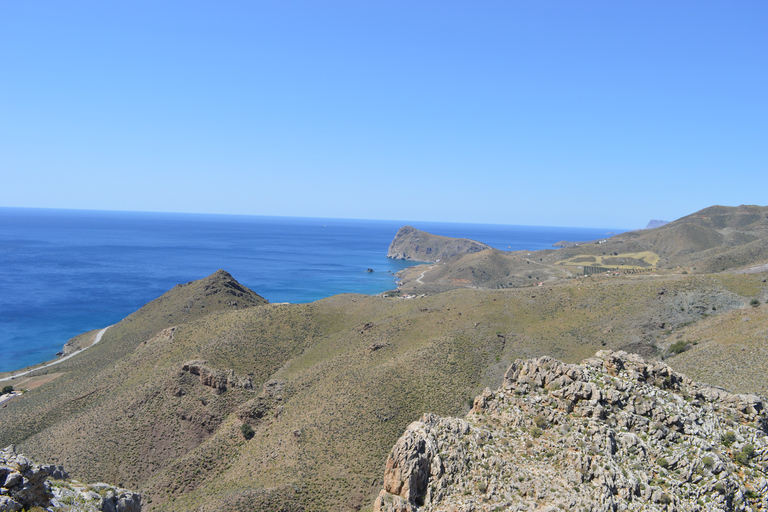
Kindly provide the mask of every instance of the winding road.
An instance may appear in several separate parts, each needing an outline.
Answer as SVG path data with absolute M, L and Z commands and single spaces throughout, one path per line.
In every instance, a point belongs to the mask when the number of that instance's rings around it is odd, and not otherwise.
M 0 378 L 0 382 L 12 380 L 38 370 L 45 369 L 60 363 L 70 358 L 83 352 L 89 348 L 97 344 L 102 338 L 103 334 L 112 326 L 107 326 L 98 332 L 93 343 L 87 347 L 81 349 L 67 356 L 63 357 L 45 365 L 38 367 L 19 373 L 6 377 Z

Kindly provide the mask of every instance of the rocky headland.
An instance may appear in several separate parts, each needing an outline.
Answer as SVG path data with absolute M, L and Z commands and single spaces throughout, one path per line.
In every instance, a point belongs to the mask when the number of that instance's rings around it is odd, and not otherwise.
M 449 260 L 461 255 L 476 253 L 491 247 L 487 245 L 473 240 L 461 238 L 453 238 L 435 235 L 417 229 L 411 226 L 405 226 L 399 229 L 389 247 L 387 257 L 397 259 L 426 262 L 432 262 Z
M 661 362 L 650 362 L 623 352 L 603 351 L 579 364 L 564 364 L 550 357 L 515 361 L 507 372 L 502 386 L 494 392 L 487 388 L 477 399 L 466 419 L 444 418 L 429 414 L 409 426 L 388 457 L 383 487 L 375 503 L 375 512 L 530 510 L 627 511 L 747 511 L 768 509 L 768 419 L 763 398 L 755 395 L 739 395 L 695 382 Z

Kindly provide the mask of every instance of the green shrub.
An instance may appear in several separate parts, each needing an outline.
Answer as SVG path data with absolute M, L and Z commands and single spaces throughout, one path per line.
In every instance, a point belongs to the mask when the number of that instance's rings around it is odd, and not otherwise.
M 14 391 L 14 387 L 11 385 L 7 385 L 3 387 L 0 393 L 1 394 L 6 394 L 10 393 Z
M 669 463 L 667 459 L 663 457 L 662 457 L 657 460 L 657 464 L 661 467 L 665 469 L 666 469 L 669 467 Z
M 760 301 L 757 299 L 755 298 L 750 301 L 750 305 L 753 307 L 757 307 L 760 305 Z
M 669 349 L 671 353 L 678 354 L 682 353 L 690 348 L 690 346 L 685 340 L 680 340 L 671 345 Z
M 702 460 L 702 462 L 707 469 L 711 469 L 714 465 L 714 460 L 713 458 L 709 456 L 705 456 Z
M 534 419 L 534 422 L 537 428 L 543 429 L 547 428 L 548 424 L 547 420 L 543 417 L 541 415 L 537 415 Z
M 734 432 L 732 431 L 728 431 L 723 435 L 721 441 L 724 446 L 729 447 L 736 441 L 736 436 Z
M 240 428 L 241 432 L 243 436 L 246 440 L 249 440 L 254 437 L 255 433 L 254 429 L 249 424 L 245 423 L 243 423 Z
M 537 427 L 533 427 L 531 430 L 531 434 L 534 438 L 538 438 L 539 437 L 543 434 L 543 430 L 541 428 Z
M 748 465 L 750 459 L 754 456 L 755 450 L 754 446 L 750 444 L 745 444 L 741 451 L 734 454 L 734 460 L 740 464 L 744 465 Z
M 738 463 L 742 465 L 747 465 L 749 461 L 749 458 L 747 454 L 742 451 L 741 451 L 734 454 L 734 460 Z

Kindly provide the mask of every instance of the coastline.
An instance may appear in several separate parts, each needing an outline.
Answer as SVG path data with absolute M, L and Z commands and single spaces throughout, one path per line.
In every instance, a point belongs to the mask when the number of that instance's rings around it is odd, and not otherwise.
M 42 364 L 44 366 L 35 367 L 7 377 L 0 378 L 0 382 L 10 381 L 29 374 L 36 371 L 48 368 L 63 362 L 85 351 L 100 342 L 104 334 L 111 326 L 107 326 L 97 333 L 93 342 L 87 346 L 77 350 L 69 355 L 64 356 L 49 363 Z M 29 368 L 28 366 L 14 371 L 24 370 L 24 368 Z

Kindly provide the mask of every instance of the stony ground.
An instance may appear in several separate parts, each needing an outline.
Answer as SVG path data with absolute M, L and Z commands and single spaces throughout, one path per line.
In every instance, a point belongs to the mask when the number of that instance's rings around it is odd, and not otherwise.
M 648 363 L 639 357 L 621 352 L 603 351 L 579 365 L 565 364 L 548 357 L 514 362 L 497 392 L 486 391 L 477 398 L 467 419 L 445 418 L 429 415 L 410 425 L 388 458 L 383 488 L 375 504 L 376 512 L 538 510 L 617 511 L 747 511 L 768 509 L 768 436 L 768 418 L 762 398 L 754 395 L 737 395 L 692 381 L 663 363 Z

